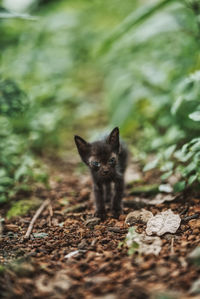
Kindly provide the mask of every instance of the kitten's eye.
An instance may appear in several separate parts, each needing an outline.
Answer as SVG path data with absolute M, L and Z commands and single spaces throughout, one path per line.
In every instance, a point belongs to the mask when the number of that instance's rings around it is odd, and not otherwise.
M 97 161 L 92 161 L 91 164 L 96 167 L 100 167 L 100 163 Z
M 114 157 L 110 158 L 112 159 L 109 159 L 108 163 L 110 164 L 114 164 L 116 161 Z

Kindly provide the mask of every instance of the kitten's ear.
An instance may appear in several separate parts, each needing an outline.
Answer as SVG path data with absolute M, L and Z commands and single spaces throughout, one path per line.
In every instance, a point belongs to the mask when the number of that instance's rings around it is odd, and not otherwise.
M 119 128 L 117 127 L 115 128 L 114 128 L 108 137 L 107 141 L 113 148 L 113 149 L 118 151 L 119 149 Z
M 79 153 L 84 163 L 85 162 L 87 165 L 87 157 L 89 156 L 90 152 L 91 145 L 79 136 L 75 135 L 74 137 L 75 143 L 77 147 Z

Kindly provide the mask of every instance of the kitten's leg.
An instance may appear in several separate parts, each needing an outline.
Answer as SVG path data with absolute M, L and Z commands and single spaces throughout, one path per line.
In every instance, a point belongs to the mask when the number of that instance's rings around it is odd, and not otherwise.
M 121 203 L 123 195 L 124 187 L 124 178 L 122 177 L 120 177 L 115 180 L 115 185 L 114 189 L 115 193 L 112 202 L 112 212 L 114 217 L 117 218 L 119 217 L 122 211 Z
M 107 183 L 106 185 L 105 183 L 105 202 L 107 203 L 111 202 L 111 183 Z
M 104 201 L 103 194 L 103 186 L 99 184 L 94 184 L 94 191 L 95 203 L 96 207 L 95 216 L 101 218 L 102 220 L 105 219 L 106 214 L 105 211 Z

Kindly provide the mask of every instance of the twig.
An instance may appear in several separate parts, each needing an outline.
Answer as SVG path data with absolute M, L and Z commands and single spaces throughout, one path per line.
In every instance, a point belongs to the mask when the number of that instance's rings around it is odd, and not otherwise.
M 49 209 L 50 216 L 53 217 L 53 209 L 51 203 L 50 203 L 48 207 Z
M 171 251 L 170 249 L 171 255 L 174 255 L 174 237 L 172 237 L 171 242 Z
M 53 209 L 51 204 L 48 205 L 49 215 L 49 226 L 51 226 L 51 222 L 53 215 Z
M 186 222 L 191 220 L 194 219 L 198 219 L 200 216 L 199 212 L 198 214 L 194 214 L 190 216 L 188 216 L 183 218 L 182 221 Z
M 184 208 L 180 214 L 181 215 L 185 214 L 188 210 L 188 207 L 185 208 L 185 210 Z
M 33 226 L 35 222 L 46 206 L 50 203 L 49 199 L 48 199 L 46 200 L 45 200 L 36 212 L 31 221 L 27 230 L 27 231 L 25 235 L 25 239 L 28 239 L 30 236 L 31 232 L 33 228 Z

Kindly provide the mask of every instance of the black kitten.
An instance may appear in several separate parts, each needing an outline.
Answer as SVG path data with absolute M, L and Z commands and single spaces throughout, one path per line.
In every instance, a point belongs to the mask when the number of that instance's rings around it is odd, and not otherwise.
M 93 183 L 95 199 L 96 209 L 95 216 L 105 219 L 105 202 L 111 202 L 111 209 L 114 217 L 119 217 L 121 210 L 121 202 L 123 194 L 124 186 L 124 173 L 126 168 L 128 152 L 124 144 L 120 142 L 119 135 L 119 130 L 117 126 L 105 139 L 91 143 L 86 142 L 85 140 L 78 136 L 74 137 L 77 148 L 82 160 L 89 168 L 93 179 Z M 114 194 L 112 197 L 111 185 L 112 181 L 114 184 Z

